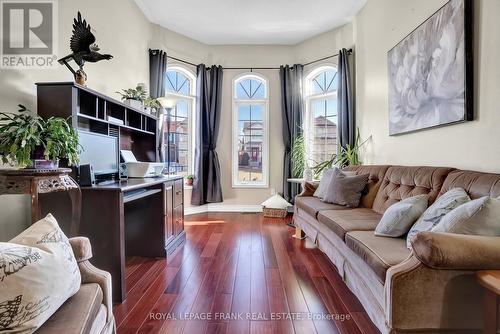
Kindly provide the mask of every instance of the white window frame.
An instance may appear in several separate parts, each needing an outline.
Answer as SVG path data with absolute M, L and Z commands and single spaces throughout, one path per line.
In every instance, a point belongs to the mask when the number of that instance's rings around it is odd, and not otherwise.
M 312 79 L 322 72 L 333 69 L 337 71 L 338 69 L 337 65 L 332 63 L 324 63 L 312 69 L 305 77 L 304 93 L 305 99 L 305 109 L 306 109 L 303 127 L 305 131 L 304 132 L 306 150 L 308 153 L 307 162 L 311 165 L 317 162 L 312 161 L 314 133 L 313 134 L 314 122 L 314 118 L 311 108 L 313 101 L 331 98 L 338 98 L 338 89 L 331 92 L 312 94 Z M 339 144 L 337 141 L 337 154 L 338 152 Z M 338 114 L 337 119 L 338 121 Z
M 194 129 L 195 119 L 196 97 L 196 76 L 194 72 L 190 69 L 186 67 L 179 64 L 174 64 L 168 65 L 165 74 L 165 76 L 167 71 L 177 71 L 181 73 L 187 77 L 190 81 L 190 90 L 189 95 L 167 92 L 167 89 L 165 87 L 165 97 L 169 98 L 169 97 L 177 100 L 184 99 L 190 101 L 190 107 L 188 111 L 188 155 L 189 159 L 188 172 L 187 170 L 188 175 L 192 175 L 194 172 L 195 132 Z
M 264 75 L 254 72 L 247 72 L 238 75 L 233 78 L 232 85 L 232 124 L 233 128 L 232 141 L 232 188 L 269 188 L 269 81 Z M 239 126 L 238 109 L 241 104 L 260 105 L 264 105 L 263 116 L 263 141 L 262 145 L 263 149 L 262 158 L 262 181 L 256 182 L 257 181 L 242 182 L 238 180 L 238 150 Z M 264 89 L 265 99 L 236 99 L 237 84 L 241 81 L 246 79 L 255 79 L 263 82 L 265 86 Z

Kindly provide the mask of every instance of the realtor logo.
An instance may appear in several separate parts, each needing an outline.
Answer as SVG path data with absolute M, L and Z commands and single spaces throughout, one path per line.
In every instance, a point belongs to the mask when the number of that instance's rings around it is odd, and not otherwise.
M 57 58 L 56 54 L 57 42 L 57 2 L 54 0 L 22 1 L 18 0 L 0 0 L 1 20 L 1 57 L 0 68 L 28 69 L 43 68 L 53 68 L 57 66 Z

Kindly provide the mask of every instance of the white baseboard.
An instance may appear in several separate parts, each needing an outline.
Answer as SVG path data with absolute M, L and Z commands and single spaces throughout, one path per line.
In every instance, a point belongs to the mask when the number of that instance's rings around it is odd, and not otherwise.
M 185 215 L 189 215 L 202 213 L 209 212 L 262 212 L 262 205 L 248 205 L 226 204 L 207 204 L 200 206 L 191 206 L 185 208 Z

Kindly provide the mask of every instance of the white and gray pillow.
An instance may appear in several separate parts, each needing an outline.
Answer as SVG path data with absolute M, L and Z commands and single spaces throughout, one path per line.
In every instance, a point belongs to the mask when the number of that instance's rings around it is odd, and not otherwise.
M 334 169 L 329 185 L 324 198 L 324 202 L 345 206 L 350 207 L 358 207 L 361 197 L 369 178 L 369 174 L 352 176 L 348 176 L 338 169 Z
M 424 231 L 431 231 L 441 220 L 444 216 L 454 209 L 465 203 L 470 201 L 470 198 L 463 188 L 453 188 L 438 198 L 423 214 L 412 227 L 409 232 L 406 240 L 407 248 L 411 249 L 411 239 L 418 233 Z
M 316 190 L 313 195 L 315 197 L 322 199 L 324 198 L 327 189 L 331 179 L 331 176 L 333 173 L 334 168 L 330 168 L 323 171 L 318 188 Z
M 387 209 L 383 215 L 375 230 L 375 235 L 387 237 L 400 237 L 407 233 L 408 231 L 419 217 L 424 213 L 428 206 L 428 195 L 424 194 L 404 199 L 394 204 Z
M 79 290 L 81 281 L 80 272 L 71 247 L 67 238 L 61 230 L 53 216 L 49 214 L 47 217 L 37 222 L 9 242 L 0 242 L 0 319 L 0 331 L 30 333 L 35 331 L 69 298 Z
M 462 205 L 453 210 L 443 217 L 439 224 L 432 229 L 433 232 L 444 232 L 461 234 L 474 235 L 500 236 L 500 199 L 491 198 L 487 196 L 469 202 Z

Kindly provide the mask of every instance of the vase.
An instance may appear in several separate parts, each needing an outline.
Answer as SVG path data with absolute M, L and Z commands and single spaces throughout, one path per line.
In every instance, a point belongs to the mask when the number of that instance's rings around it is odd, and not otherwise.
M 137 109 L 142 110 L 143 106 L 142 102 L 138 100 L 131 99 L 127 99 L 123 102 L 133 108 Z
M 43 146 L 39 146 L 35 148 L 35 149 L 32 153 L 30 158 L 32 162 L 33 163 L 25 168 L 30 169 L 48 169 L 50 170 L 59 168 L 59 159 L 51 160 L 46 159 L 44 154 L 44 150 Z
M 313 179 L 313 173 L 312 169 L 308 168 L 305 168 L 303 172 L 303 177 L 305 180 L 306 181 L 312 181 Z

